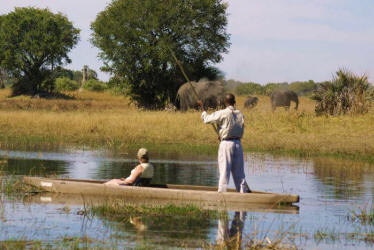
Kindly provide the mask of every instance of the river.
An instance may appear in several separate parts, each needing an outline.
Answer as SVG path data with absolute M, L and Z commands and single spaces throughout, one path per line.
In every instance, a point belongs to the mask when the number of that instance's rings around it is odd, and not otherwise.
M 254 238 L 267 238 L 274 240 L 285 236 L 287 243 L 302 249 L 369 249 L 373 247 L 374 239 L 374 225 L 350 220 L 353 211 L 372 206 L 374 186 L 374 166 L 364 162 L 329 158 L 301 158 L 272 156 L 268 154 L 245 153 L 245 169 L 248 183 L 252 189 L 280 193 L 300 194 L 301 201 L 292 212 L 255 210 L 245 212 L 227 211 L 229 220 L 217 219 L 202 223 L 191 221 L 187 218 L 130 218 L 124 222 L 109 221 L 103 218 L 88 218 L 78 214 L 83 205 L 68 205 L 37 198 L 11 199 L 3 195 L 1 200 L 0 219 L 0 241 L 15 239 L 49 241 L 55 239 L 82 236 L 98 240 L 99 244 L 116 247 L 136 247 L 144 245 L 154 248 L 202 247 L 206 244 L 215 244 L 225 230 L 229 233 L 237 224 L 242 231 L 243 247 L 246 240 Z M 66 150 L 59 152 L 38 152 L 0 151 L 1 168 L 5 175 L 36 175 L 43 176 L 53 174 L 63 177 L 90 179 L 108 179 L 128 176 L 131 170 L 136 164 L 134 153 L 120 155 L 102 151 Z M 151 155 L 155 170 L 154 182 L 161 183 L 217 186 L 218 175 L 216 157 L 199 155 L 186 157 L 176 156 Z M 231 179 L 230 186 L 234 187 Z

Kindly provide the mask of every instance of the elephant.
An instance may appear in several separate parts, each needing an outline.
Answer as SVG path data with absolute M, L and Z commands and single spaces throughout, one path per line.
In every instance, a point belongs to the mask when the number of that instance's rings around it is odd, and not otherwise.
M 256 97 L 248 96 L 245 101 L 244 106 L 244 108 L 249 108 L 247 109 L 253 108 L 257 105 L 258 101 L 258 98 Z
M 188 82 L 182 85 L 179 89 L 177 93 L 177 97 L 179 100 L 179 104 L 180 110 L 185 111 L 191 108 L 198 109 L 199 106 L 197 102 L 198 100 L 193 92 L 193 89 L 191 88 L 191 84 L 195 89 L 199 99 L 203 101 L 205 108 L 211 108 L 215 109 L 223 105 L 224 92 L 224 88 L 221 82 L 219 81 L 200 80 L 199 82 Z
M 297 94 L 293 91 L 283 91 L 277 90 L 272 93 L 270 97 L 271 99 L 272 110 L 275 111 L 276 107 L 285 107 L 287 111 L 290 107 L 291 101 L 295 102 L 296 103 L 295 110 L 299 109 L 298 108 L 299 100 Z

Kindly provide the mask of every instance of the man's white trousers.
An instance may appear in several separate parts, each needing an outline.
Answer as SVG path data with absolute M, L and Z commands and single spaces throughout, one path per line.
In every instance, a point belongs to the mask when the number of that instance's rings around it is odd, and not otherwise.
M 244 168 L 244 159 L 243 152 L 240 140 L 224 140 L 220 142 L 218 156 L 219 175 L 220 173 L 218 192 L 226 192 L 230 176 L 230 172 L 232 174 L 237 192 L 248 192 L 248 186 L 245 179 Z

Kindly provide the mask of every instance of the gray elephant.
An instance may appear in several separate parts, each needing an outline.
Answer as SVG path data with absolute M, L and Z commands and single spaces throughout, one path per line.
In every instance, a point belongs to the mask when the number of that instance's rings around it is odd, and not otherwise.
M 245 101 L 244 104 L 244 108 L 251 109 L 249 108 L 253 108 L 257 105 L 258 101 L 258 98 L 256 97 L 248 96 Z
M 180 105 L 180 110 L 185 111 L 191 108 L 198 109 L 199 106 L 197 102 L 198 100 L 192 90 L 191 85 L 192 84 L 196 91 L 199 99 L 203 101 L 205 108 L 211 108 L 215 109 L 218 107 L 223 105 L 224 89 L 222 83 L 218 81 L 200 80 L 199 82 L 195 82 L 187 83 L 183 84 L 179 89 L 177 93 L 177 97 L 179 100 Z
M 275 111 L 276 107 L 285 107 L 288 111 L 289 107 L 290 109 L 291 101 L 295 102 L 296 106 L 295 107 L 296 111 L 298 108 L 299 100 L 297 94 L 293 91 L 283 91 L 277 90 L 272 93 L 270 97 L 271 100 L 272 110 Z

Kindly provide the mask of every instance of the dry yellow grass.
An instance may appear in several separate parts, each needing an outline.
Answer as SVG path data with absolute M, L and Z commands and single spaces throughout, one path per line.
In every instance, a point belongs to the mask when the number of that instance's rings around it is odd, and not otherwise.
M 6 109 L 0 109 L 0 148 L 39 147 L 74 146 L 84 146 L 105 147 L 121 149 L 134 145 L 146 145 L 156 148 L 166 149 L 171 148 L 182 151 L 188 149 L 215 151 L 218 142 L 217 137 L 212 130 L 211 126 L 204 125 L 200 119 L 200 112 L 192 111 L 186 113 L 161 111 L 140 111 L 129 105 L 124 98 L 104 93 L 98 94 L 89 92 L 75 93 L 77 100 L 42 100 L 26 98 L 16 98 L 21 102 L 30 102 L 30 108 L 26 110 L 20 110 L 10 102 L 14 99 L 8 100 L 4 91 L 0 91 L 0 103 L 5 103 Z M 307 98 L 301 98 L 299 111 L 279 109 L 272 114 L 268 97 L 261 97 L 258 106 L 251 110 L 243 110 L 246 118 L 246 124 L 245 134 L 242 142 L 245 149 L 254 151 L 289 152 L 311 155 L 346 155 L 372 159 L 374 154 L 374 115 L 372 111 L 367 114 L 358 116 L 316 117 L 314 113 L 314 102 Z M 243 108 L 244 97 L 239 97 L 238 102 L 239 109 Z M 62 107 L 75 104 L 76 109 L 67 109 Z M 50 109 L 46 108 L 57 104 L 60 103 L 61 107 Z
M 130 106 L 128 100 L 121 96 L 112 95 L 108 94 L 84 91 L 80 92 L 65 92 L 66 96 L 71 98 L 65 99 L 40 99 L 23 96 L 8 98 L 11 93 L 9 89 L 4 90 L 0 90 L 0 110 L 42 110 L 59 112 L 60 111 L 95 111 L 113 109 L 128 109 Z

